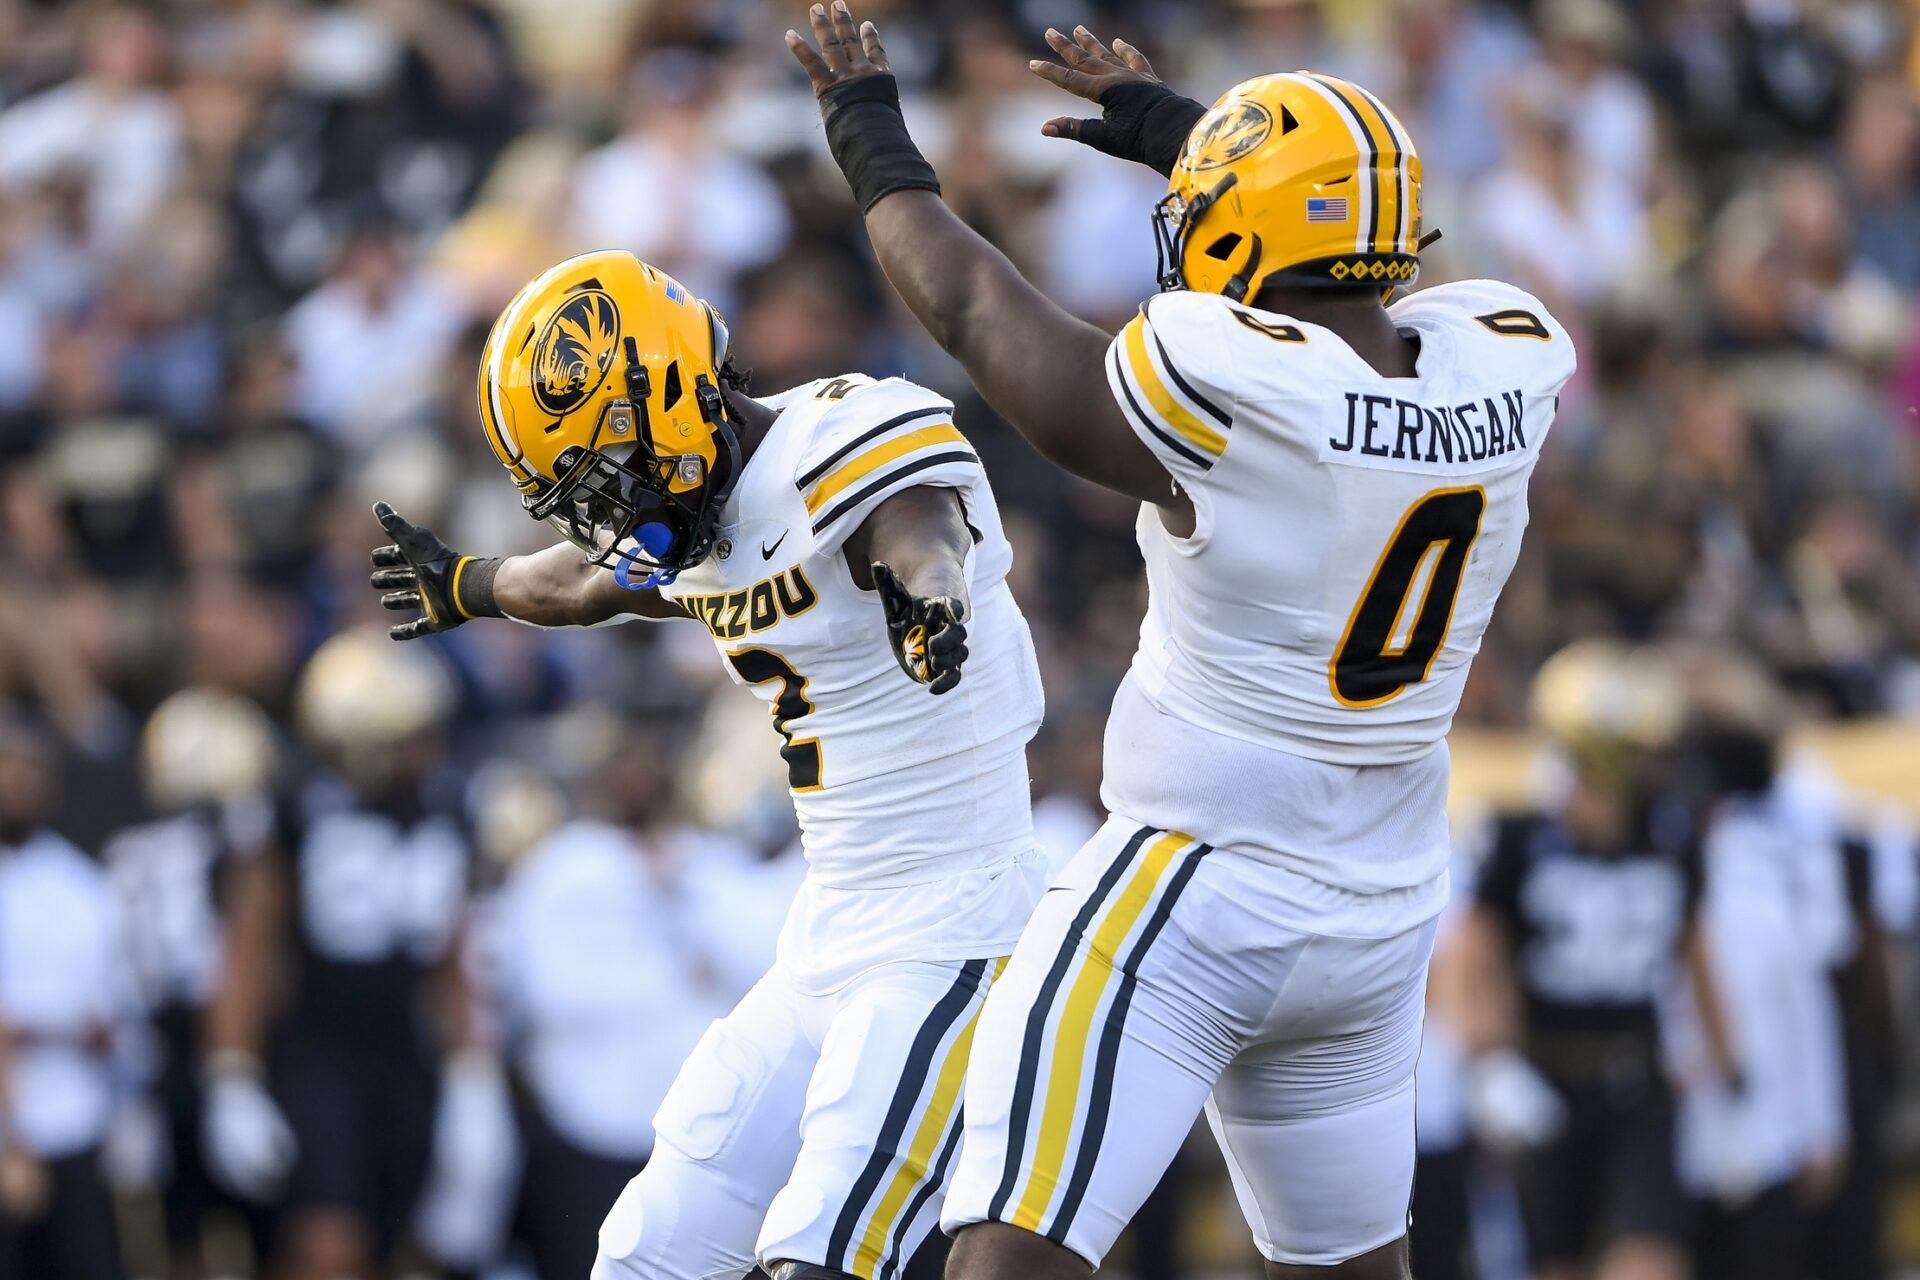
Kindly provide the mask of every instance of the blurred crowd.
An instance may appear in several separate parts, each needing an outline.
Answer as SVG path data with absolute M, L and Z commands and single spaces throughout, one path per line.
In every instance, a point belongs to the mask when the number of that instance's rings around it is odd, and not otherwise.
M 386 644 L 364 575 L 376 497 L 479 555 L 541 547 L 482 439 L 471 390 L 485 327 L 519 284 L 572 251 L 630 248 L 720 307 L 761 392 L 848 370 L 903 374 L 953 395 L 1005 509 L 1050 700 L 1031 758 L 1041 841 L 1063 855 L 1096 826 L 1099 729 L 1144 605 L 1129 506 L 1045 467 L 978 399 L 887 293 L 781 37 L 805 6 L 768 0 L 0 0 L 0 1073 L 0 1276 L 374 1275 L 388 1257 L 451 1272 L 580 1276 L 600 1214 L 649 1146 L 648 1118 L 681 1055 L 765 964 L 797 868 L 790 808 L 763 710 L 727 687 L 698 630 L 642 624 L 568 635 L 484 624 L 405 650 Z M 1397 108 L 1426 163 L 1427 281 L 1492 274 L 1533 289 L 1574 334 L 1583 358 L 1533 490 L 1533 531 L 1472 675 L 1463 726 L 1526 729 L 1542 662 L 1578 641 L 1685 651 L 1681 692 L 1724 665 L 1750 673 L 1743 731 L 1770 741 L 1792 726 L 1920 718 L 1920 54 L 1912 6 L 1886 0 L 868 0 L 947 198 L 1069 308 L 1115 327 L 1153 290 L 1152 176 L 1038 133 L 1063 104 L 1025 70 L 1047 25 L 1126 36 L 1180 89 L 1207 100 L 1247 74 L 1309 66 L 1357 79 Z M 1913 922 L 1911 840 L 1851 819 L 1817 779 L 1777 790 L 1770 752 L 1707 752 L 1686 833 L 1657 823 L 1647 744 L 1595 755 L 1578 732 L 1538 786 L 1540 812 L 1463 836 L 1457 924 L 1437 963 L 1422 1143 L 1430 1276 L 1685 1275 L 1681 1236 L 1814 1275 L 1881 1275 L 1904 938 Z M 1246 1259 L 1219 1241 L 1217 1171 L 1198 1158 L 1157 1198 L 1129 1256 L 1142 1276 Z M 1618 1172 L 1514 1206 L 1514 1168 L 1612 1167 L 1603 1136 L 1640 1133 Z M 1568 852 L 1622 874 L 1618 893 L 1528 870 Z M 1650 1067 L 1656 1002 L 1679 1044 Z M 1576 921 L 1539 914 L 1560 899 L 1592 907 Z

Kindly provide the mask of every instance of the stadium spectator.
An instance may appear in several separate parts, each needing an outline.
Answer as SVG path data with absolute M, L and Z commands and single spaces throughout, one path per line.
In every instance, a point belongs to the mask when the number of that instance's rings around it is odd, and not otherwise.
M 89 248 L 112 262 L 133 255 L 147 220 L 175 182 L 182 157 L 178 105 L 160 81 L 168 55 L 167 34 L 153 14 L 129 6 L 105 9 L 86 18 L 80 75 L 0 111 L 0 193 L 29 189 L 45 183 L 73 183 Z

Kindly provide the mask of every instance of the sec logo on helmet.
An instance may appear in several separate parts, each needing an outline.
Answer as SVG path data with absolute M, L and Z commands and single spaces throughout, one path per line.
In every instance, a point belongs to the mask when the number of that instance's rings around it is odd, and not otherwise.
M 1257 102 L 1241 99 L 1209 111 L 1191 135 L 1185 160 L 1188 167 L 1197 172 L 1223 167 L 1247 155 L 1267 139 L 1273 129 L 1273 117 L 1266 107 Z
M 619 310 L 608 292 L 590 287 L 572 296 L 555 312 L 537 338 L 532 361 L 531 390 L 539 407 L 557 419 L 567 416 L 593 396 L 607 375 L 618 344 L 620 325 Z

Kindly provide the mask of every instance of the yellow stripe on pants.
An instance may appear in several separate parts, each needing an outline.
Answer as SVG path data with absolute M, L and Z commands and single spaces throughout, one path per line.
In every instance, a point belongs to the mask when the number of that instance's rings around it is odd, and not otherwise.
M 939 1069 L 930 1099 L 911 1140 L 906 1155 L 873 1212 L 857 1246 L 852 1263 L 853 1273 L 864 1280 L 872 1280 L 882 1255 L 886 1241 L 912 1191 L 926 1178 L 936 1148 L 948 1127 L 948 1120 L 960 1096 L 972 1041 L 981 1010 L 978 1005 L 950 1047 Z M 1004 956 L 995 961 L 992 980 L 997 980 L 1008 961 Z
M 1056 1031 L 1039 1136 L 1028 1181 L 1012 1219 L 1014 1225 L 1037 1232 L 1059 1181 L 1076 1115 L 1093 1019 L 1115 967 L 1115 954 L 1145 909 L 1176 852 L 1193 842 L 1189 835 L 1169 832 L 1152 845 L 1099 927 L 1063 1004 Z

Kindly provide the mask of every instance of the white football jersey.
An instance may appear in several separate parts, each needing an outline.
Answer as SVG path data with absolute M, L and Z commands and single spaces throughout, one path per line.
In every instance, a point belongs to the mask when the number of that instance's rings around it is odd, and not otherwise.
M 762 401 L 780 414 L 748 462 L 723 512 L 714 554 L 662 590 L 708 629 L 732 678 L 766 702 L 786 760 L 813 885 L 873 887 L 920 883 L 1032 850 L 1026 799 L 1002 819 L 925 832 L 911 817 L 929 795 L 968 787 L 975 761 L 1022 755 L 1042 716 L 1040 677 L 1028 629 L 1005 581 L 1013 556 L 978 456 L 954 424 L 952 403 L 910 382 L 854 374 L 809 383 Z M 956 490 L 976 542 L 968 558 L 970 656 L 958 687 L 938 697 L 905 675 L 893 654 L 877 594 L 856 586 L 844 554 L 845 541 L 889 497 L 919 485 Z
M 1195 502 L 1198 527 L 1185 539 L 1166 532 L 1156 509 L 1144 506 L 1136 529 L 1148 570 L 1150 604 L 1130 679 L 1161 712 L 1205 730 L 1333 765 L 1377 765 L 1415 760 L 1430 753 L 1447 733 L 1492 610 L 1516 560 L 1528 518 L 1527 485 L 1575 362 L 1571 341 L 1536 298 L 1498 281 L 1465 281 L 1412 293 L 1389 308 L 1396 325 L 1421 339 L 1415 376 L 1386 379 L 1325 328 L 1202 293 L 1170 292 L 1151 299 L 1116 338 L 1108 354 L 1109 381 L 1132 426 Z

